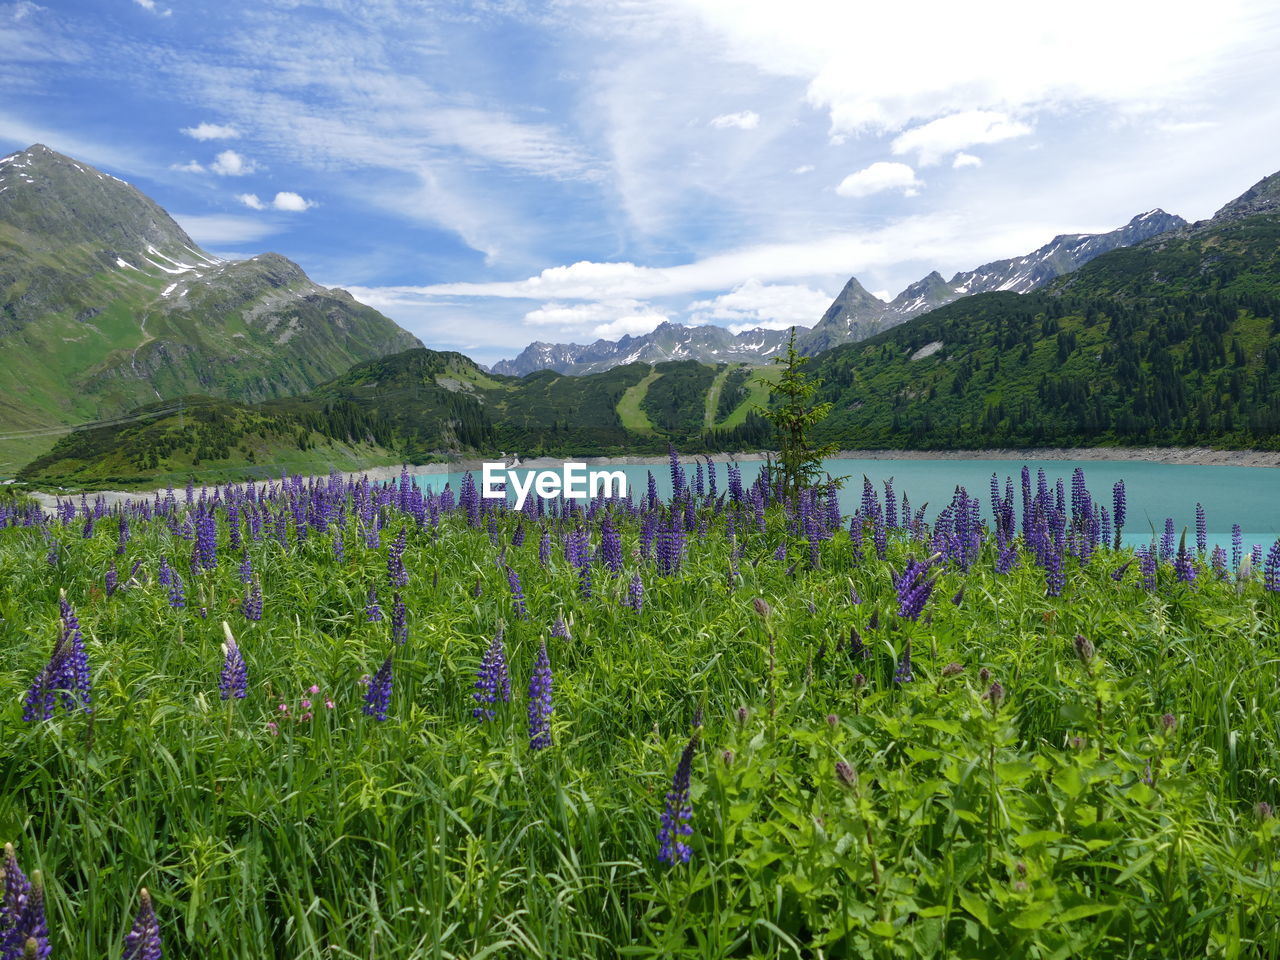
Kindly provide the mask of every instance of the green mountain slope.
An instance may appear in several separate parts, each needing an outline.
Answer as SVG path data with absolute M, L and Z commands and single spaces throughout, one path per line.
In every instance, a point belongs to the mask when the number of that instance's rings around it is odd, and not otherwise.
M 764 424 L 746 409 L 760 398 L 750 391 L 740 391 L 739 405 L 729 411 L 735 426 L 704 433 L 702 416 L 716 369 L 687 361 L 657 365 L 631 364 L 584 377 L 570 377 L 546 371 L 521 378 L 490 375 L 462 354 L 419 348 L 361 363 L 305 395 L 250 404 L 198 395 L 141 407 L 125 422 L 74 431 L 18 472 L 22 481 L 44 485 L 123 487 L 190 478 L 206 480 L 275 475 L 281 464 L 312 473 L 384 463 L 428 462 L 458 455 L 491 455 L 503 450 L 523 456 L 663 452 L 671 441 L 688 450 L 758 447 L 768 438 Z M 698 422 L 673 421 L 645 431 L 624 424 L 623 399 L 633 387 L 668 381 L 680 392 L 695 382 L 701 386 L 686 405 Z M 646 392 L 637 403 L 682 412 L 662 390 L 651 401 Z
M 225 261 L 204 253 L 163 209 L 126 183 L 39 145 L 0 160 L 0 475 L 50 444 L 57 428 L 120 414 L 141 404 L 195 393 L 250 402 L 301 393 L 343 372 L 356 362 L 417 346 L 418 341 L 387 318 L 341 291 L 318 287 L 294 263 L 274 253 L 242 261 Z
M 863 343 L 835 349 L 816 359 L 813 372 L 826 380 L 821 397 L 836 403 L 825 434 L 848 446 L 950 448 L 1004 446 L 1127 444 L 1200 444 L 1280 449 L 1280 175 L 1264 180 L 1209 220 L 1100 257 L 1040 292 L 1023 295 L 991 293 L 953 303 Z

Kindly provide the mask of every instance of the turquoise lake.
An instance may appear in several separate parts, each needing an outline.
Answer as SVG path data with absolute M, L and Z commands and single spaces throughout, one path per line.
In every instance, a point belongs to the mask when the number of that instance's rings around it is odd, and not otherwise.
M 1131 544 L 1147 542 L 1162 531 L 1166 517 L 1172 517 L 1179 532 L 1187 527 L 1189 543 L 1194 541 L 1195 503 L 1202 503 L 1206 512 L 1210 546 L 1220 544 L 1229 549 L 1232 523 L 1241 525 L 1246 550 L 1256 543 L 1269 544 L 1280 536 L 1280 469 L 1259 467 L 1173 465 L 1143 462 L 984 460 L 885 460 L 833 459 L 825 464 L 830 475 L 848 477 L 839 497 L 845 514 L 851 514 L 860 501 L 864 474 L 883 492 L 883 482 L 892 478 L 898 500 L 905 491 L 914 509 L 927 502 L 929 520 L 950 501 L 956 486 L 961 485 L 981 500 L 989 516 L 989 481 L 994 472 L 1003 486 L 1006 477 L 1011 477 L 1021 507 L 1019 474 L 1024 463 L 1035 473 L 1043 468 L 1051 485 L 1061 477 L 1069 488 L 1071 475 L 1076 466 L 1084 469 L 1087 486 L 1097 501 L 1110 509 L 1113 483 L 1123 478 L 1127 491 L 1128 512 L 1124 539 Z M 666 498 L 672 490 L 667 464 L 591 466 L 590 470 L 623 470 L 633 498 L 645 494 L 649 471 L 654 475 L 659 495 Z M 463 473 L 425 474 L 416 478 L 420 485 L 441 489 L 447 481 L 457 491 Z M 740 465 L 744 486 L 750 486 L 763 463 L 745 460 Z M 727 487 L 727 462 L 716 460 L 717 481 L 721 492 Z M 694 459 L 681 458 L 691 484 L 694 476 Z M 517 469 L 524 476 L 530 471 Z

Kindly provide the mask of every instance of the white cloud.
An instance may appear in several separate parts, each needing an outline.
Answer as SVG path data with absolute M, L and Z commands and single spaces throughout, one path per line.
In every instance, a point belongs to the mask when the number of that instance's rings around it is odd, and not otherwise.
M 182 164 L 171 164 L 170 169 L 182 172 L 193 173 L 201 173 L 205 172 L 206 168 L 194 159 Z
M 793 169 L 791 173 L 799 175 L 809 173 L 815 171 L 815 166 L 811 164 L 804 164 Z
M 808 327 L 815 324 L 831 303 L 832 295 L 805 285 L 765 284 L 753 278 L 737 286 L 730 292 L 711 299 L 695 301 L 688 305 L 689 321 L 694 324 L 718 323 L 727 326 L 735 334 L 751 328 L 784 329 L 798 325 Z
M 290 212 L 302 212 L 315 205 L 314 201 L 307 200 L 295 192 L 289 191 L 277 192 L 272 204 L 275 209 Z
M 203 247 L 210 248 L 219 245 L 234 245 L 256 241 L 280 231 L 280 227 L 254 218 L 229 215 L 203 215 L 173 214 L 174 218 L 193 239 Z
M 915 196 L 924 184 L 916 176 L 912 167 L 906 164 L 896 162 L 878 161 L 863 169 L 845 177 L 836 188 L 837 195 L 848 197 L 863 197 L 886 190 L 902 190 L 905 196 Z
M 527 325 L 560 327 L 570 336 L 588 333 L 598 338 L 615 339 L 625 334 L 638 335 L 649 332 L 670 319 L 668 315 L 653 308 L 649 304 L 632 299 L 617 299 L 608 301 L 573 304 L 547 303 L 523 316 Z
M 875 291 L 872 291 L 872 296 L 887 303 L 891 301 L 893 297 L 892 293 L 887 290 L 879 290 Z
M 236 194 L 236 199 L 252 209 L 261 211 L 266 209 L 266 206 L 256 194 L 250 193 Z
M 238 138 L 242 135 L 237 128 L 227 125 L 220 125 L 206 122 L 202 122 L 194 127 L 182 128 L 180 132 L 199 141 L 204 141 L 218 139 L 233 139 Z
M 161 9 L 154 0 L 133 0 L 137 5 L 150 12 L 166 17 L 171 15 L 172 11 L 168 9 Z
M 210 167 L 213 173 L 223 176 L 241 176 L 249 174 L 255 171 L 257 165 L 252 161 L 247 159 L 240 154 L 232 150 L 226 150 L 217 154 L 213 163 Z
M 973 109 L 1022 111 L 1071 104 L 1101 104 L 1140 110 L 1196 97 L 1205 82 L 1243 53 L 1264 54 L 1275 42 L 1271 0 L 1220 0 L 1209 13 L 1199 0 L 1168 0 L 1154 16 L 1148 3 L 1117 3 L 1112 0 L 1076 0 L 1069 18 L 1052 4 L 1027 4 L 1019 0 L 991 0 L 961 14 L 946 0 L 893 4 L 836 4 L 823 0 L 667 0 L 665 16 L 691 15 L 719 38 L 725 55 L 770 74 L 802 80 L 808 103 L 827 112 L 833 134 L 900 130 L 912 123 Z M 1135 50 L 1160 50 L 1160 70 L 1154 70 Z M 855 55 L 849 55 L 849 37 L 864 37 Z
M 735 113 L 720 115 L 708 122 L 710 126 L 720 129 L 735 128 L 743 130 L 751 130 L 757 128 L 761 117 L 755 112 L 749 110 Z
M 995 143 L 1030 134 L 1033 129 L 1025 123 L 1012 119 L 1005 113 L 983 110 L 971 110 L 952 114 L 910 129 L 896 137 L 892 144 L 892 152 L 896 155 L 916 152 L 920 165 L 925 166 L 936 164 L 946 155 L 974 145 Z
M 984 164 L 980 157 L 962 151 L 957 153 L 954 158 L 952 164 L 953 168 L 958 169 L 973 167 L 980 167 Z
M 656 298 L 729 290 L 754 279 L 762 283 L 816 277 L 847 278 L 862 271 L 885 269 L 907 261 L 924 262 L 950 269 L 965 269 L 991 260 L 1017 255 L 1042 245 L 1058 233 L 1089 232 L 1084 227 L 1055 221 L 1030 223 L 1011 221 L 977 224 L 962 215 L 932 215 L 905 218 L 881 229 L 839 234 L 812 240 L 747 246 L 672 267 L 647 267 L 628 262 L 583 262 L 547 268 L 536 275 L 517 281 L 443 283 L 423 286 L 362 287 L 363 295 L 351 289 L 358 298 L 377 297 L 381 303 L 411 304 L 446 297 L 489 297 L 549 301 L 571 300 L 613 302 L 624 300 L 648 301 Z

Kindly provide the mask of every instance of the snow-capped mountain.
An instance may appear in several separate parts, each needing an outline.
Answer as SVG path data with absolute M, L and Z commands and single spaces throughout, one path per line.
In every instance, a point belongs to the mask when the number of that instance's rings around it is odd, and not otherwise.
M 853 277 L 817 324 L 800 339 L 803 350 L 812 355 L 842 343 L 862 340 L 962 297 L 994 291 L 1029 292 L 1111 250 L 1132 245 L 1187 224 L 1182 218 L 1157 209 L 1133 217 L 1126 225 L 1108 233 L 1060 235 L 1047 244 L 1025 256 L 988 263 L 966 272 L 957 273 L 947 282 L 936 270 L 906 288 L 887 304 L 870 295 Z
M 948 282 L 936 270 L 907 287 L 888 303 L 868 293 L 855 276 L 851 278 L 814 327 L 800 334 L 800 348 L 811 356 L 838 344 L 862 340 L 965 296 L 994 291 L 1029 292 L 1111 250 L 1132 245 L 1187 224 L 1182 218 L 1157 209 L 1135 216 L 1127 225 L 1106 233 L 1061 235 L 1026 256 L 996 261 L 954 275 Z M 496 373 L 521 376 L 544 368 L 574 375 L 599 372 L 624 363 L 692 359 L 708 362 L 765 363 L 786 344 L 787 331 L 754 329 L 735 335 L 717 326 L 692 327 L 667 322 L 642 337 L 625 336 L 617 341 L 599 340 L 589 345 L 533 342 L 514 359 L 498 361 L 491 370 Z
M 526 347 L 515 359 L 498 361 L 491 367 L 493 373 L 518 376 L 545 369 L 575 375 L 595 373 L 632 362 L 656 363 L 673 360 L 696 359 L 708 363 L 737 362 L 757 364 L 765 362 L 784 346 L 787 332 L 758 328 L 735 334 L 719 326 L 687 326 L 665 321 L 651 332 L 640 336 L 624 336 L 616 341 L 598 340 L 588 345 L 535 342 Z

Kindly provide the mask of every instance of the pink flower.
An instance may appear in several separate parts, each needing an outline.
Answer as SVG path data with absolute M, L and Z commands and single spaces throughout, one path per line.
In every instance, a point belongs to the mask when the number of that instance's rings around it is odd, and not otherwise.
M 326 698 L 325 703 L 325 707 L 330 710 L 334 709 L 334 704 L 332 700 Z
M 278 725 L 274 722 L 268 722 L 267 727 L 274 737 L 279 735 L 279 730 Z
M 313 695 L 319 692 L 319 686 L 314 684 L 309 688 L 309 693 Z
M 281 703 L 278 708 L 280 712 L 287 713 L 289 708 L 285 703 Z
M 306 721 L 312 719 L 312 713 L 308 711 L 301 716 L 300 721 Z
M 310 700 L 305 698 L 301 700 L 300 705 L 303 710 L 309 710 L 312 704 Z

